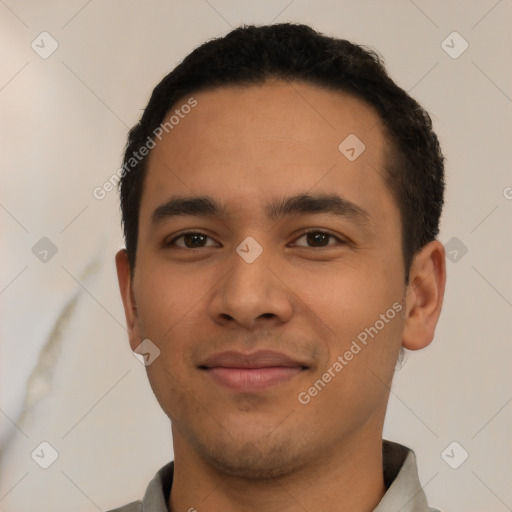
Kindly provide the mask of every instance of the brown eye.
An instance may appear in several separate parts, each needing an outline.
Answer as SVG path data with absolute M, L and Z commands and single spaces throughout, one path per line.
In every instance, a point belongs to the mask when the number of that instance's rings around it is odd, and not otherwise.
M 183 237 L 184 243 L 186 247 L 191 248 L 202 247 L 204 244 L 207 238 L 206 236 L 199 233 L 191 233 L 193 234 L 189 234 L 183 235 Z
M 305 247 L 318 248 L 326 247 L 344 243 L 341 239 L 328 232 L 320 231 L 313 231 L 313 230 L 305 233 L 297 239 L 294 245 L 301 247 Z M 297 243 L 300 239 L 305 239 L 305 243 Z
M 182 234 L 165 245 L 168 246 L 176 246 L 182 248 L 188 249 L 192 249 L 215 246 L 216 244 L 213 239 L 206 235 L 202 233 L 198 232 L 188 232 Z
M 321 246 L 325 246 L 329 244 L 330 235 L 325 234 L 325 233 L 318 232 L 316 233 L 309 233 L 306 235 L 306 239 L 309 245 L 316 247 Z

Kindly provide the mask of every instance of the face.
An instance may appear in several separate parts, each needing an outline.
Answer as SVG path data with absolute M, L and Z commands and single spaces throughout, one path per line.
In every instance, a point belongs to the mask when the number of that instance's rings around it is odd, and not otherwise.
M 140 208 L 138 245 L 134 278 L 121 277 L 132 350 L 148 338 L 161 352 L 147 368 L 150 384 L 161 406 L 172 421 L 176 454 L 188 452 L 223 472 L 255 478 L 282 475 L 322 460 L 356 443 L 380 436 L 390 385 L 404 330 L 406 293 L 401 246 L 401 224 L 398 208 L 384 181 L 386 143 L 377 114 L 364 101 L 309 85 L 279 81 L 256 86 L 222 88 L 193 95 L 198 104 L 151 151 Z

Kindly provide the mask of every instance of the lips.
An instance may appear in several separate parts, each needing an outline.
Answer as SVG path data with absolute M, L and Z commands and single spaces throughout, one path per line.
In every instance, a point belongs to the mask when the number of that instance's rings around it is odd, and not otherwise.
M 278 352 L 266 350 L 262 350 L 249 354 L 233 351 L 229 351 L 215 354 L 207 358 L 198 366 L 218 383 L 236 391 L 261 391 L 290 380 L 304 371 L 308 368 L 307 364 Z
M 307 367 L 306 364 L 291 358 L 282 353 L 268 350 L 261 350 L 250 354 L 246 354 L 234 351 L 228 351 L 212 355 L 201 363 L 200 367 L 211 368 L 215 367 L 236 368 L 243 368 L 250 369 L 274 367 Z

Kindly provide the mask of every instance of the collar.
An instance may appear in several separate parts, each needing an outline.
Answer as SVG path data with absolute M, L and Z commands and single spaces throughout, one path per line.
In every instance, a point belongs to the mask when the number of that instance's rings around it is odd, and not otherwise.
M 383 440 L 383 460 L 384 480 L 387 491 L 373 512 L 436 512 L 436 509 L 429 508 L 425 494 L 421 486 L 418 476 L 415 453 L 410 449 L 397 443 Z M 174 462 L 170 462 L 159 470 L 148 486 L 142 502 L 136 502 L 110 512 L 168 512 L 166 503 L 172 486 L 174 467 Z

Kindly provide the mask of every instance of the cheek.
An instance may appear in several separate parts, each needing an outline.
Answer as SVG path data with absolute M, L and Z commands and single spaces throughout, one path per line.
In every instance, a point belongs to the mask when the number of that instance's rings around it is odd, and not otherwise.
M 172 421 L 179 424 L 182 419 L 188 417 L 190 422 L 202 415 L 204 407 L 202 401 L 197 399 L 197 394 L 194 390 L 190 381 L 190 375 L 182 370 L 186 367 L 180 358 L 181 351 L 176 346 L 176 351 L 167 352 L 161 357 L 155 360 L 147 369 L 148 379 L 154 394 L 158 401 L 162 409 Z
M 367 415 L 386 395 L 387 389 L 383 382 L 390 383 L 393 374 L 400 345 L 404 321 L 402 305 L 403 287 L 398 279 L 376 263 L 372 266 L 347 269 L 337 268 L 335 272 L 323 274 L 318 272 L 314 277 L 304 273 L 301 282 L 299 294 L 312 313 L 318 327 L 312 326 L 318 334 L 325 333 L 318 338 L 325 356 L 311 381 L 311 386 L 320 379 L 329 381 L 314 407 L 329 407 L 330 400 L 350 408 L 354 415 Z
M 146 263 L 145 270 L 141 271 L 135 283 L 135 293 L 139 308 L 139 328 L 141 337 L 150 339 L 159 348 L 161 356 L 147 369 L 152 385 L 164 387 L 164 394 L 168 393 L 170 385 L 173 389 L 173 397 L 186 390 L 186 382 L 190 379 L 189 372 L 192 365 L 190 348 L 205 340 L 204 326 L 208 324 L 206 291 L 214 286 L 218 279 L 218 274 L 213 272 L 210 279 L 206 272 L 179 269 L 164 262 L 159 262 L 155 260 L 152 264 Z
M 192 273 L 186 274 L 176 267 L 155 260 L 140 265 L 141 271 L 136 277 L 134 285 L 135 295 L 139 311 L 139 322 L 141 330 L 141 334 L 151 339 L 152 335 L 157 339 L 168 337 L 189 315 L 193 315 L 196 308 L 200 306 L 200 301 L 205 284 L 204 276 L 199 273 Z
M 160 349 L 160 355 L 147 369 L 148 378 L 154 393 L 162 408 L 173 421 L 178 418 L 173 417 L 177 409 L 192 416 L 200 413 L 191 385 L 191 373 L 190 346 L 195 344 L 198 327 L 198 318 L 205 307 L 198 290 L 203 290 L 205 282 L 204 275 L 200 278 L 195 274 L 187 275 L 166 265 L 154 263 L 145 266 L 147 270 L 139 272 L 138 281 L 139 286 L 135 286 L 136 297 L 139 307 L 139 327 L 141 337 L 150 339 Z
M 343 344 L 366 328 L 374 324 L 396 301 L 401 302 L 404 288 L 399 277 L 388 271 L 386 266 L 375 260 L 370 264 L 344 264 L 322 269 L 318 268 L 311 272 L 305 271 L 301 272 L 300 280 L 289 278 L 289 286 L 307 306 L 317 320 L 328 327 L 331 337 L 339 343 Z M 396 312 L 391 310 L 390 315 Z
M 308 280 L 307 275 L 302 281 L 301 291 L 303 299 L 317 320 L 317 326 L 328 325 L 329 333 L 318 338 L 327 355 L 302 391 L 312 398 L 308 407 L 320 415 L 327 410 L 331 411 L 328 420 L 333 428 L 350 418 L 362 424 L 381 406 L 385 403 L 401 343 L 401 333 L 404 325 L 402 303 L 403 287 L 392 277 L 379 276 L 379 272 L 373 273 L 369 266 L 359 272 L 347 273 L 337 273 L 324 281 L 319 275 Z

